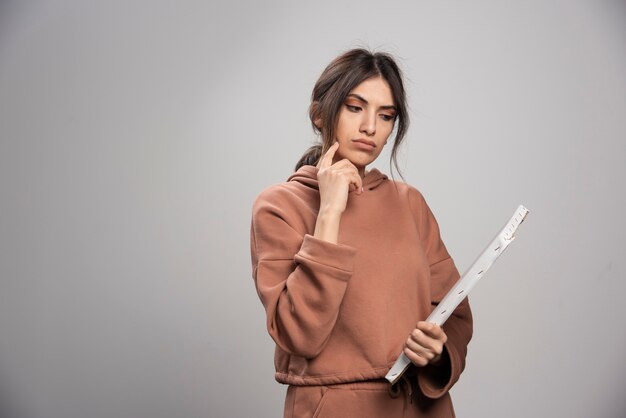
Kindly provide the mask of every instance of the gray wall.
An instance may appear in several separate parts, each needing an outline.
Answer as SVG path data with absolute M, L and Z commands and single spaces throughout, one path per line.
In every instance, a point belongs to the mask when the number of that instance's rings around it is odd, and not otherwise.
M 251 201 L 263 188 L 286 179 L 300 154 L 314 139 L 306 114 L 311 87 L 326 64 L 344 49 L 363 45 L 396 53 L 406 74 L 413 123 L 400 159 L 406 180 L 423 192 L 440 222 L 445 243 L 463 271 L 521 202 L 532 211 L 517 240 L 477 287 L 471 299 L 476 321 L 466 370 L 451 394 L 460 417 L 625 417 L 626 345 L 625 263 L 626 211 L 626 8 L 623 1 L 425 1 L 297 2 L 83 1 L 2 1 L 0 7 L 0 401 L 3 416 L 41 418 L 281 416 L 285 387 L 273 381 L 273 343 L 265 329 L 264 311 L 252 284 L 248 239 Z M 388 153 L 374 164 L 388 174 Z

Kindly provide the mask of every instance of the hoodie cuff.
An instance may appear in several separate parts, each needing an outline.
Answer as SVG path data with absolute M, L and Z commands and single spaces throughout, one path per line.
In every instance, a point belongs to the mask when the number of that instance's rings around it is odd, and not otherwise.
M 433 399 L 437 399 L 443 396 L 453 385 L 452 376 L 453 376 L 452 369 L 455 362 L 451 358 L 448 348 L 444 345 L 441 362 L 437 365 L 428 365 L 420 369 L 418 375 L 418 384 L 423 394 L 427 397 Z
M 315 237 L 309 234 L 305 234 L 303 240 L 300 250 L 295 257 L 301 257 L 326 266 L 348 273 L 343 275 L 338 275 L 338 278 L 348 280 L 352 275 L 354 267 L 354 259 L 356 255 L 356 248 L 347 245 L 332 243 Z

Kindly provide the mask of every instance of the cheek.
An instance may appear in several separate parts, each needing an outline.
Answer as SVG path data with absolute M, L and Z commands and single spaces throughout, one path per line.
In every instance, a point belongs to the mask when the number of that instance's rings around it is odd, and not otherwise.
M 360 123 L 359 115 L 348 111 L 344 109 L 341 112 L 337 123 L 337 127 L 336 131 L 341 132 L 345 135 L 349 135 L 351 131 L 358 130 Z
M 384 128 L 383 137 L 385 138 L 383 142 L 387 142 L 387 144 L 390 144 L 392 139 L 393 125 L 392 126 Z
M 390 136 L 395 126 L 395 123 L 391 122 L 387 122 L 385 126 L 385 131 L 387 136 Z
M 335 132 L 335 139 L 339 140 L 340 144 L 344 143 L 350 140 L 352 135 L 351 130 L 344 124 L 338 126 Z
M 335 139 L 338 139 L 342 138 L 344 130 L 345 130 L 345 125 L 344 121 L 340 118 L 336 125 L 334 135 L 335 133 Z

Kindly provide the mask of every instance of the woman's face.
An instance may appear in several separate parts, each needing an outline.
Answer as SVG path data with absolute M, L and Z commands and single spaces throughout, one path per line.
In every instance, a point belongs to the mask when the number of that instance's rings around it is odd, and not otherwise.
M 359 170 L 360 174 L 364 175 L 365 167 L 376 159 L 381 152 L 394 127 L 396 111 L 391 90 L 387 82 L 381 76 L 365 80 L 349 93 L 340 111 L 336 131 L 336 138 L 340 144 L 333 160 L 333 163 L 347 157 Z

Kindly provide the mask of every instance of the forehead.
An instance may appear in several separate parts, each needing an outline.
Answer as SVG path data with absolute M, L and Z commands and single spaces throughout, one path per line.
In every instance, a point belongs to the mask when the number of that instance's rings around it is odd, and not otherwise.
M 394 102 L 392 92 L 388 82 L 381 77 L 377 77 L 373 78 L 370 78 L 362 82 L 349 92 L 352 94 L 356 94 L 365 98 L 368 102 L 379 105 L 392 105 Z

